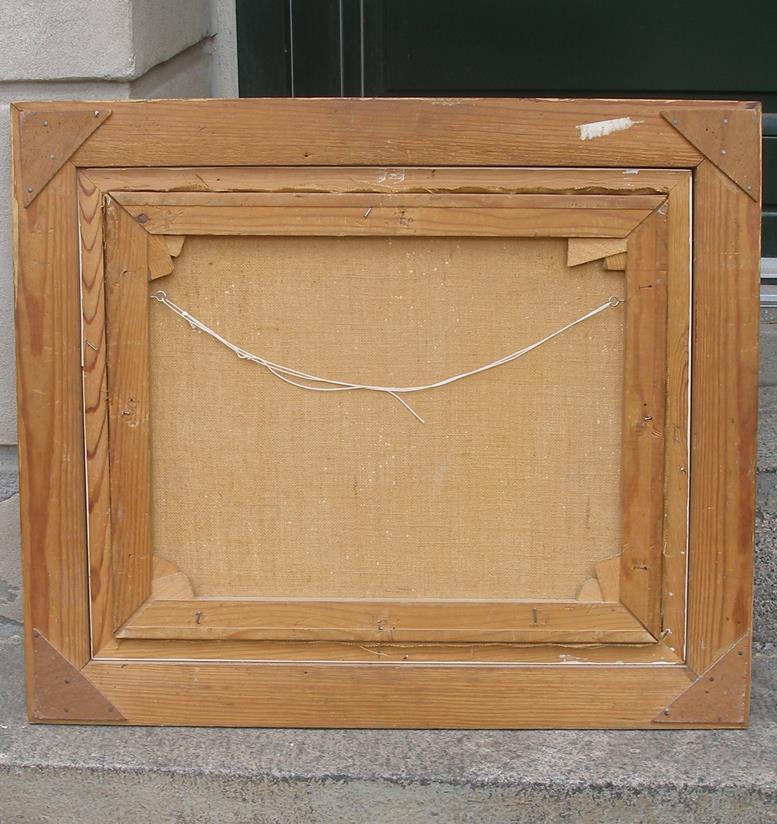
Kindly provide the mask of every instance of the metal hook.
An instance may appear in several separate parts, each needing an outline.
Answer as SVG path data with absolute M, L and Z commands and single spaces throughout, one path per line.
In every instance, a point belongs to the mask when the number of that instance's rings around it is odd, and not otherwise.
M 151 294 L 149 297 L 163 303 L 167 301 L 167 296 L 164 290 L 160 290 Z

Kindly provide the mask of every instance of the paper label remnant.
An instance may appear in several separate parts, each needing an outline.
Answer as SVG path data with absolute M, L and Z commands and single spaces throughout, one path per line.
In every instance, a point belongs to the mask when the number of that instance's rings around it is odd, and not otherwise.
M 589 140 L 606 136 L 613 133 L 626 130 L 637 124 L 644 122 L 640 120 L 634 120 L 629 117 L 608 120 L 589 123 L 576 126 L 579 131 L 581 140 Z

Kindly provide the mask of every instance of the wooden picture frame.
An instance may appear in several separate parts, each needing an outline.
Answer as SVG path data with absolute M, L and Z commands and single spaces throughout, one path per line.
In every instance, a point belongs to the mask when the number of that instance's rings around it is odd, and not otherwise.
M 29 711 L 31 721 L 245 726 L 402 727 L 739 727 L 747 724 L 751 618 L 759 278 L 760 118 L 757 104 L 730 102 L 477 100 L 276 100 L 16 104 L 13 108 L 18 394 Z M 592 264 L 618 278 L 624 325 L 620 490 L 620 552 L 596 563 L 574 598 L 390 597 L 231 597 L 196 594 L 186 573 L 153 548 L 150 294 L 166 289 L 193 238 L 366 238 L 555 238 L 564 243 L 569 272 Z

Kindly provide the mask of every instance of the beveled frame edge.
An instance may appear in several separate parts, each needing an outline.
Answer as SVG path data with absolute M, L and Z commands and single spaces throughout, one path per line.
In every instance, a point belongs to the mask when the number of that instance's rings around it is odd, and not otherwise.
M 75 211 L 75 166 L 185 165 L 185 159 L 170 154 L 184 140 L 170 140 L 163 127 L 171 118 L 179 122 L 172 132 L 183 139 L 188 114 L 208 123 L 203 152 L 190 165 L 212 166 L 239 163 L 266 164 L 267 151 L 301 111 L 285 100 L 264 124 L 261 108 L 276 106 L 275 101 L 233 101 L 227 108 L 231 114 L 244 105 L 238 123 L 224 116 L 223 101 L 116 103 L 122 115 L 104 140 L 101 127 L 55 176 L 33 204 L 22 211 L 19 162 L 19 112 L 41 108 L 63 110 L 74 104 L 12 104 L 15 282 L 17 330 L 17 384 L 20 415 L 20 486 L 29 708 L 34 704 L 32 632 L 37 625 L 60 654 L 101 688 L 121 698 L 120 665 L 89 664 L 88 613 L 86 590 L 83 471 L 76 457 L 83 449 L 80 415 L 72 414 L 80 383 L 78 308 L 59 271 L 77 271 Z M 722 656 L 739 629 L 751 626 L 752 559 L 757 368 L 759 206 L 703 161 L 700 153 L 665 137 L 638 149 L 632 130 L 607 141 L 591 142 L 602 149 L 576 156 L 581 166 L 671 166 L 695 170 L 694 209 L 696 294 L 703 299 L 694 309 L 695 338 L 712 335 L 709 352 L 693 347 L 692 398 L 724 377 L 722 391 L 711 391 L 711 408 L 694 421 L 694 467 L 708 468 L 717 484 L 708 490 L 701 472 L 692 482 L 689 634 L 686 682 Z M 657 130 L 655 111 L 695 107 L 687 102 L 595 101 L 585 110 L 586 101 L 508 101 L 524 118 L 525 137 L 508 149 L 510 165 L 562 166 L 557 150 L 542 157 L 538 142 L 526 149 L 537 117 L 552 106 L 574 114 L 551 131 L 568 149 L 574 146 L 571 123 L 580 116 L 618 117 L 638 112 L 650 120 L 650 134 Z M 430 150 L 428 141 L 417 153 L 404 139 L 387 155 L 379 135 L 396 133 L 380 118 L 372 123 L 361 108 L 358 161 L 387 164 L 418 165 Z M 562 726 L 561 718 L 516 718 L 513 705 L 492 701 L 488 719 L 471 713 L 462 726 Z M 336 704 L 317 721 L 332 726 L 380 726 L 381 716 L 355 717 L 353 709 Z M 490 153 L 470 161 L 474 165 L 504 161 L 498 141 L 509 141 L 503 101 L 497 127 L 480 131 L 479 138 L 495 137 Z M 458 726 L 445 710 L 393 718 L 394 725 Z M 179 712 L 164 717 L 132 704 L 131 723 L 193 723 Z M 653 726 L 644 719 L 607 718 L 595 724 L 578 710 L 570 726 Z M 309 695 L 287 694 L 288 676 L 300 671 L 291 665 L 271 697 L 286 694 L 288 713 L 301 703 L 303 712 Z M 720 599 L 716 621 L 706 611 L 696 587 L 706 581 Z M 128 671 L 162 686 L 176 669 L 150 670 L 139 664 Z M 759 104 L 703 101 L 698 107 L 760 111 Z M 719 442 L 733 465 L 719 477 L 711 461 Z M 296 142 L 285 151 L 293 163 L 319 163 Z M 741 149 L 760 154 L 760 122 L 758 118 Z M 296 133 L 316 148 L 329 136 L 319 128 L 314 134 L 309 126 Z M 736 716 L 707 726 L 745 726 L 746 712 Z M 260 142 L 244 121 L 257 116 L 263 130 Z M 412 693 L 379 678 L 364 691 L 382 684 L 389 692 Z M 167 105 L 171 110 L 158 129 L 148 128 Z M 735 214 L 737 221 L 719 220 L 721 204 Z M 407 101 L 428 113 L 436 101 Z M 352 162 L 343 149 L 331 163 Z M 139 683 L 134 677 L 124 679 L 124 691 Z M 451 134 L 449 118 L 442 117 L 442 131 Z M 340 113 L 349 101 L 329 103 Z M 483 101 L 466 101 L 466 114 Z M 153 135 L 149 154 L 143 154 L 149 132 Z M 450 147 L 456 165 L 467 163 Z M 177 674 L 201 671 L 199 667 L 183 668 Z M 683 726 L 705 726 L 705 722 L 690 720 Z M 321 113 L 312 113 L 311 122 L 320 124 Z M 130 129 L 133 106 L 139 117 Z M 233 125 L 240 139 L 229 141 Z M 55 592 L 45 581 L 50 570 Z M 433 145 L 440 129 L 428 134 Z
M 116 639 L 229 639 L 289 641 L 293 639 L 344 640 L 398 643 L 417 641 L 455 643 L 478 640 L 466 630 L 476 614 L 483 641 L 495 643 L 652 643 L 661 634 L 662 586 L 661 542 L 663 499 L 653 488 L 663 489 L 665 383 L 670 371 L 664 348 L 650 345 L 654 327 L 661 341 L 671 332 L 667 327 L 667 201 L 676 185 L 687 181 L 687 173 L 652 173 L 654 187 L 668 193 L 613 195 L 625 178 L 617 172 L 599 172 L 596 185 L 605 190 L 595 195 L 568 192 L 569 171 L 543 172 L 541 195 L 533 194 L 535 171 L 519 169 L 480 170 L 478 177 L 510 195 L 470 193 L 472 170 L 448 167 L 446 183 L 439 180 L 438 168 L 399 170 L 393 176 L 404 183 L 407 172 L 429 177 L 424 194 L 374 193 L 284 194 L 290 181 L 278 180 L 279 193 L 235 195 L 231 193 L 175 192 L 151 188 L 156 177 L 166 178 L 167 170 L 149 170 L 133 176 L 139 191 L 126 189 L 101 191 L 110 215 L 126 209 L 134 224 L 122 219 L 123 230 L 143 245 L 143 229 L 154 242 L 163 234 L 300 234 L 300 227 L 285 215 L 305 204 L 315 219 L 323 212 L 338 212 L 339 218 L 316 223 L 310 234 L 357 235 L 371 227 L 373 206 L 382 205 L 387 214 L 376 233 L 414 234 L 425 221 L 416 215 L 437 203 L 439 215 L 419 234 L 484 234 L 459 218 L 459 210 L 483 209 L 497 201 L 501 212 L 518 215 L 508 229 L 499 221 L 485 229 L 486 234 L 533 236 L 538 221 L 521 216 L 526 203 L 538 215 L 548 214 L 535 234 L 566 237 L 580 225 L 580 207 L 588 207 L 598 220 L 590 222 L 592 229 L 605 237 L 625 224 L 611 209 L 626 210 L 629 242 L 641 247 L 623 281 L 630 297 L 626 304 L 628 333 L 635 343 L 627 355 L 626 369 L 636 386 L 624 408 L 624 475 L 645 476 L 644 484 L 627 483 L 624 499 L 651 500 L 648 510 L 643 501 L 629 509 L 627 522 L 640 541 L 625 541 L 621 564 L 622 596 L 617 608 L 555 601 L 503 601 L 480 605 L 455 598 L 446 603 L 463 611 L 461 628 L 445 629 L 429 618 L 429 602 L 392 599 L 374 605 L 375 620 L 370 620 L 365 606 L 336 599 L 289 599 L 284 608 L 280 599 L 230 599 L 164 600 L 153 598 L 147 576 L 146 597 L 133 614 L 98 633 L 97 656 L 116 630 Z M 690 274 L 686 258 L 674 273 L 674 293 L 687 305 Z M 326 176 L 337 191 L 348 187 L 349 170 L 312 168 L 307 172 Z M 136 290 L 134 302 L 116 316 L 118 323 L 147 311 L 144 296 Z M 359 169 L 360 188 L 367 190 L 387 174 L 379 169 Z M 260 192 L 269 187 L 261 168 L 241 170 L 242 187 L 249 177 Z M 79 172 L 80 190 L 88 199 L 95 196 L 94 170 Z M 234 208 L 257 204 L 262 216 L 235 224 Z M 340 623 L 327 627 L 313 622 L 327 604 L 339 614 Z M 580 616 L 585 629 L 543 630 L 544 623 L 565 627 L 572 612 Z M 133 566 L 152 563 L 147 547 L 132 547 Z M 499 614 L 525 614 L 525 628 L 499 623 Z M 135 376 L 134 398 L 146 398 L 147 381 Z M 135 503 L 123 497 L 115 502 L 126 518 Z M 294 629 L 282 630 L 279 619 L 292 614 Z M 132 337 L 131 346 L 147 348 L 148 340 Z M 118 578 L 124 582 L 130 569 L 120 566 Z M 413 615 L 425 630 L 406 625 Z M 271 615 L 269 627 L 262 627 L 261 614 Z M 104 590 L 118 592 L 127 590 L 116 583 Z M 160 222 L 157 209 L 172 206 Z M 128 319 L 125 325 L 137 330 L 143 325 Z M 106 345 L 102 329 L 92 336 Z M 678 384 L 687 373 L 681 361 Z M 149 422 L 131 418 L 133 428 Z M 590 623 L 595 614 L 600 615 L 601 626 Z M 123 424 L 119 418 L 110 425 L 112 431 Z M 512 193 L 513 185 L 532 193 Z M 651 466 L 650 472 L 634 471 L 644 465 Z M 199 190 L 207 184 L 196 174 Z M 678 660 L 674 653 L 667 651 L 667 660 Z M 674 484 L 683 501 L 688 495 Z M 640 212 L 631 207 L 642 204 L 648 208 Z M 197 216 L 194 222 L 186 213 L 191 209 Z M 676 218 L 687 225 L 685 213 Z M 98 461 L 97 476 L 105 474 Z M 428 193 L 432 183 L 439 194 Z

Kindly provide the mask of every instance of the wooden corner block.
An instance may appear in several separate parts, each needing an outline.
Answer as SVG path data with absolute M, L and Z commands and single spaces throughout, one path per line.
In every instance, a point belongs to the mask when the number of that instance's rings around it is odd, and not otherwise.
M 686 109 L 678 108 L 660 112 L 663 117 L 712 163 L 756 201 L 760 203 L 761 185 L 760 154 L 760 111 L 756 108 L 737 109 L 715 108 L 702 108 Z
M 85 110 L 49 111 L 22 111 L 19 116 L 19 164 L 22 192 L 22 203 L 27 207 L 82 144 L 111 115 L 111 110 L 90 108 Z
M 611 255 L 605 258 L 605 268 L 609 271 L 625 271 L 627 264 L 627 252 L 623 252 L 613 255 Z
M 151 596 L 152 600 L 189 600 L 194 599 L 195 595 L 188 576 L 173 563 L 154 554 L 153 558 L 152 585 Z
M 742 726 L 747 723 L 748 687 L 751 653 L 751 641 L 749 632 L 744 635 L 657 716 L 653 719 L 653 723 L 691 725 L 731 725 Z
M 584 581 L 577 595 L 577 601 L 611 602 L 615 603 L 619 602 L 619 584 L 621 560 L 621 554 L 604 559 L 594 565 L 595 576 Z
M 147 232 L 144 227 L 145 216 L 143 213 L 135 214 L 129 210 L 121 203 L 120 199 L 110 194 L 108 199 L 112 207 L 126 212 L 132 225 L 145 236 L 147 247 L 147 257 L 148 277 L 149 281 L 171 274 L 174 268 L 173 257 L 180 253 L 183 243 L 178 246 L 169 244 L 165 235 L 154 235 Z
M 36 721 L 105 722 L 122 722 L 127 720 L 84 675 L 47 641 L 40 631 L 32 629 L 33 681 L 32 699 L 30 709 L 31 719 Z
M 167 250 L 171 257 L 175 258 L 179 256 L 182 250 L 186 236 L 182 235 L 165 235 L 164 239 Z
M 582 238 L 568 237 L 567 266 L 572 267 L 613 255 L 626 252 L 627 244 L 627 238 Z
M 148 279 L 153 280 L 171 274 L 174 268 L 171 254 L 163 236 L 147 234 L 148 252 Z

